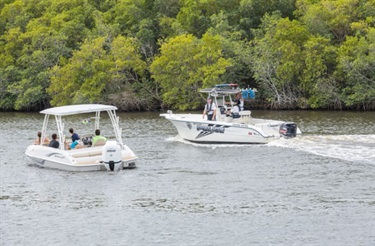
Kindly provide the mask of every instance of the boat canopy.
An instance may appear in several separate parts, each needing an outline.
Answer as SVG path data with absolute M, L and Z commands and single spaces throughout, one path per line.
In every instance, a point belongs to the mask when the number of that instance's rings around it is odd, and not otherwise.
M 63 116 L 67 115 L 71 115 L 85 113 L 98 112 L 102 111 L 117 110 L 117 107 L 111 105 L 93 104 L 83 104 L 79 105 L 73 105 L 57 107 L 46 109 L 39 112 L 48 115 Z
M 78 105 L 72 105 L 50 108 L 39 112 L 45 115 L 42 130 L 42 134 L 41 138 L 44 139 L 46 132 L 47 127 L 50 116 L 53 115 L 55 118 L 57 126 L 58 134 L 60 141 L 65 142 L 64 129 L 64 124 L 62 118 L 62 116 L 74 115 L 78 114 L 89 113 L 95 113 L 94 129 L 99 129 L 100 127 L 99 123 L 100 119 L 100 112 L 105 111 L 107 112 L 111 120 L 115 135 L 117 140 L 122 147 L 123 145 L 122 136 L 122 130 L 119 125 L 119 118 L 116 114 L 117 107 L 111 105 L 93 104 L 82 104 Z M 64 145 L 61 143 L 59 149 L 64 150 Z
M 228 96 L 236 94 L 241 93 L 243 99 L 254 99 L 256 94 L 254 93 L 258 91 L 255 89 L 245 88 L 247 89 L 242 89 L 238 88 L 238 84 L 217 84 L 219 85 L 215 85 L 215 87 L 211 88 L 205 88 L 200 90 L 199 92 L 204 93 L 208 93 L 210 97 L 211 96 L 215 97 L 222 96 Z
M 201 94 L 202 93 L 209 93 L 213 96 L 218 95 L 227 95 L 236 94 L 241 92 L 241 90 L 237 89 L 226 89 L 210 88 L 200 89 Z

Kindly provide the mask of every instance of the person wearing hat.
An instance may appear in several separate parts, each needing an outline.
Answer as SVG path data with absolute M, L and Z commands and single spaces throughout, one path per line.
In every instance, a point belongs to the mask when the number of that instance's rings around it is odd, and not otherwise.
M 212 121 L 214 121 L 216 116 L 216 106 L 214 102 L 212 102 L 212 98 L 210 97 L 207 98 L 207 103 L 203 112 L 203 120 L 206 114 L 207 116 L 207 120 Z

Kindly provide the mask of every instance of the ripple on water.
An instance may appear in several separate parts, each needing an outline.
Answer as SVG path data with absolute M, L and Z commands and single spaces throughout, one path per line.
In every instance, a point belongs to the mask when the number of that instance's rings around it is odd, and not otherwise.
M 30 166 L 23 153 L 29 143 L 33 141 L 43 119 L 37 114 L 15 114 L 1 113 L 0 170 L 1 189 L 0 202 L 1 216 L 0 227 L 2 244 L 7 245 L 115 245 L 121 242 L 131 245 L 297 245 L 372 245 L 375 240 L 374 189 L 374 156 L 372 150 L 375 132 L 372 115 L 367 114 L 285 111 L 254 111 L 253 114 L 276 119 L 289 119 L 296 122 L 304 133 L 300 138 L 276 141 L 266 145 L 202 145 L 189 143 L 176 137 L 177 133 L 173 126 L 155 113 L 120 114 L 124 140 L 139 157 L 138 168 L 110 174 L 106 172 L 73 173 Z M 81 118 L 72 118 L 65 125 L 75 125 L 79 132 L 86 130 Z M 13 139 L 27 139 L 15 145 Z M 357 135 L 347 135 L 348 129 Z

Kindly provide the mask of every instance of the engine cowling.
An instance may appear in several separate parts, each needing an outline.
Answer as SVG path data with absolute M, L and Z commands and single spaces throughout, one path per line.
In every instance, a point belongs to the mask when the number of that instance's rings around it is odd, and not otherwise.
M 297 133 L 297 124 L 293 122 L 285 122 L 280 126 L 279 131 L 280 135 L 286 138 L 291 138 L 296 137 Z
M 103 146 L 102 155 L 103 163 L 107 170 L 112 171 L 117 171 L 121 166 L 122 168 L 122 157 L 121 146 L 115 141 L 107 141 L 105 145 Z

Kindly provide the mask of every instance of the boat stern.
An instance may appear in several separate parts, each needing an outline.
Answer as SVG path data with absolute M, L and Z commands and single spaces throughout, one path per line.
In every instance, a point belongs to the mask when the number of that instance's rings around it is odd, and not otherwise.
M 297 136 L 298 132 L 298 130 L 300 135 L 300 131 L 299 130 L 296 123 L 292 122 L 284 122 L 284 123 L 280 125 L 279 131 L 280 135 L 284 137 L 285 138 L 293 138 Z

